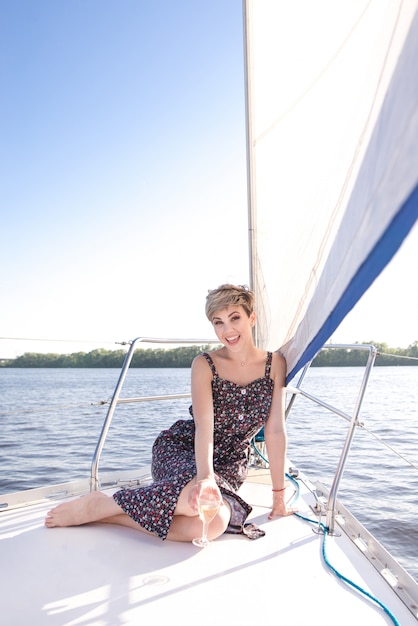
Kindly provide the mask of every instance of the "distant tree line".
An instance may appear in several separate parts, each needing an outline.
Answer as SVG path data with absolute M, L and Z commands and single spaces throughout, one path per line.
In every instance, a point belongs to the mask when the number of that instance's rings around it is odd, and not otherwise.
M 121 368 L 127 352 L 123 349 L 115 350 L 97 349 L 87 353 L 81 352 L 68 354 L 40 353 L 27 352 L 17 358 L 6 361 L 0 362 L 0 366 L 14 368 Z M 207 351 L 214 348 L 206 344 L 206 346 L 191 346 L 166 349 L 138 349 L 134 352 L 130 367 L 139 368 L 189 368 L 195 356 L 203 351 Z
M 97 349 L 87 353 L 81 352 L 66 354 L 45 354 L 28 352 L 14 359 L 0 361 L 0 367 L 19 368 L 121 368 L 126 354 L 125 349 L 115 350 Z M 214 350 L 213 346 L 199 346 L 198 345 L 165 349 L 137 349 L 134 353 L 132 360 L 131 367 L 138 368 L 189 368 L 194 358 L 203 351 Z M 314 360 L 312 366 L 317 367 L 356 366 L 363 366 L 366 362 L 368 356 L 367 352 L 356 350 L 338 349 L 323 349 Z M 418 365 L 418 340 L 405 349 L 398 348 L 394 349 L 389 347 L 384 343 L 369 342 L 377 348 L 379 353 L 376 360 L 376 365 L 386 366 L 393 365 Z
M 312 366 L 321 367 L 354 366 L 364 366 L 367 361 L 369 353 L 365 351 L 353 349 L 345 349 L 331 348 L 321 350 L 313 361 Z M 367 345 L 372 345 L 379 351 L 375 363 L 376 366 L 387 366 L 418 365 L 418 340 L 405 349 L 399 348 L 390 348 L 386 343 L 364 342 Z

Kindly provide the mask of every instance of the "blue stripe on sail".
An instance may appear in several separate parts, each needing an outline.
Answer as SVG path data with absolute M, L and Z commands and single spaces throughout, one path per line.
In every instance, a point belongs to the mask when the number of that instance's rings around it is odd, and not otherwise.
M 376 244 L 351 280 L 334 309 L 327 318 L 315 337 L 306 348 L 293 369 L 287 376 L 286 383 L 290 381 L 304 365 L 315 356 L 349 312 L 392 258 L 418 218 L 418 184 L 400 209 Z

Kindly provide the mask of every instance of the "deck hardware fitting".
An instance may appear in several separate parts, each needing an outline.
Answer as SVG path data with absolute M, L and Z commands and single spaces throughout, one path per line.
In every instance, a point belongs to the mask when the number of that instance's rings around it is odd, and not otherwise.
M 60 499 L 62 499 L 68 496 L 69 495 L 67 490 L 64 491 L 51 493 L 46 495 L 45 498 L 49 500 Z
M 381 574 L 389 584 L 393 587 L 397 587 L 398 585 L 398 578 L 386 567 L 381 570 Z
M 368 547 L 367 543 L 363 540 L 361 536 L 358 536 L 357 538 L 353 540 L 353 541 L 358 548 L 364 553 L 367 552 L 368 548 Z

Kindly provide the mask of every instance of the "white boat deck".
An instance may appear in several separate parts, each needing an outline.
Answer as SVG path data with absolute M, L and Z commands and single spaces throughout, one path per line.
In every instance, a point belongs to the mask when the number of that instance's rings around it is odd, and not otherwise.
M 323 535 L 313 532 L 314 526 L 294 516 L 268 521 L 271 493 L 266 470 L 256 470 L 240 492 L 254 507 L 251 519 L 266 531 L 266 536 L 254 541 L 242 536 L 225 535 L 203 550 L 188 544 L 164 542 L 131 529 L 101 524 L 72 528 L 47 529 L 43 524 L 47 510 L 63 499 L 42 500 L 32 505 L 13 508 L 13 497 L 9 502 L 10 507 L 0 513 L 0 546 L 2 579 L 0 587 L 1 623 L 5 626 L 39 625 L 54 626 L 86 625 L 91 626 L 111 626 L 161 623 L 163 618 L 173 619 L 184 625 L 211 625 L 218 620 L 233 625 L 259 620 L 295 626 L 349 624 L 373 626 L 394 623 L 384 610 L 339 580 L 325 565 L 321 555 Z M 402 626 L 417 625 L 417 619 L 357 547 L 343 534 L 338 537 L 326 537 L 327 557 L 337 570 L 376 597 L 390 610 Z M 298 507 L 302 515 L 314 519 L 310 506 L 315 500 L 302 483 Z

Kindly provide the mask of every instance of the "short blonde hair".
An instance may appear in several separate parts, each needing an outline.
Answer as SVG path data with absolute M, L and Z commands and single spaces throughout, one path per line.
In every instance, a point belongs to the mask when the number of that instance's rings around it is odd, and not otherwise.
M 215 289 L 209 291 L 206 300 L 206 304 L 205 309 L 206 315 L 211 322 L 216 312 L 231 306 L 242 306 L 249 317 L 254 310 L 254 304 L 255 300 L 254 293 L 245 285 L 240 285 L 224 284 Z

